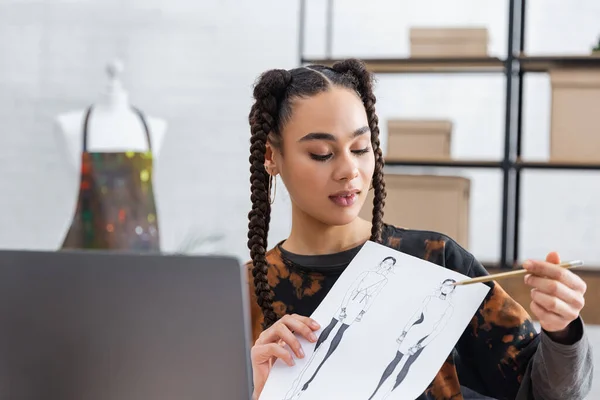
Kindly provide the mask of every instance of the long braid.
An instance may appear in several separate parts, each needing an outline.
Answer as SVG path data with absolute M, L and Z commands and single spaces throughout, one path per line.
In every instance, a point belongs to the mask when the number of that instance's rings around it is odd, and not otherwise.
M 259 83 L 255 86 L 254 93 L 255 102 L 248 117 L 251 128 L 250 151 L 250 173 L 252 209 L 249 213 L 248 236 L 248 245 L 253 265 L 252 273 L 257 301 L 264 315 L 263 330 L 268 328 L 279 319 L 273 309 L 273 295 L 267 279 L 268 263 L 266 258 L 267 244 L 271 208 L 270 203 L 269 182 L 270 176 L 264 167 L 266 147 L 270 134 L 277 133 L 279 104 L 291 77 L 288 71 L 282 70 L 272 70 L 263 74 Z
M 252 208 L 249 214 L 248 244 L 253 265 L 252 273 L 256 297 L 264 317 L 262 329 L 267 329 L 277 321 L 278 317 L 273 308 L 273 295 L 268 280 L 267 242 L 271 213 L 269 187 L 270 174 L 265 169 L 265 156 L 268 143 L 273 150 L 282 151 L 282 139 L 281 132 L 286 123 L 291 119 L 294 99 L 310 97 L 328 90 L 333 86 L 344 87 L 359 93 L 365 108 L 371 133 L 371 140 L 375 157 L 375 167 L 372 179 L 375 192 L 371 236 L 371 240 L 381 242 L 383 226 L 383 211 L 386 196 L 383 175 L 384 163 L 379 138 L 378 118 L 375 112 L 375 98 L 372 87 L 372 77 L 360 60 L 351 59 L 335 64 L 332 69 L 321 65 L 297 68 L 289 71 L 283 70 L 271 70 L 262 74 L 254 89 L 254 102 L 249 117 L 251 129 L 250 166 L 250 174 Z
M 378 119 L 375 108 L 376 98 L 373 91 L 373 77 L 362 62 L 356 59 L 348 59 L 332 65 L 332 69 L 342 74 L 350 74 L 354 76 L 357 81 L 357 89 L 364 104 L 372 137 L 372 145 L 375 157 L 375 166 L 373 178 L 374 195 L 372 223 L 371 240 L 377 242 L 381 242 L 382 238 L 384 208 L 385 204 L 386 192 L 383 170 L 385 165 L 380 143 L 379 134 Z

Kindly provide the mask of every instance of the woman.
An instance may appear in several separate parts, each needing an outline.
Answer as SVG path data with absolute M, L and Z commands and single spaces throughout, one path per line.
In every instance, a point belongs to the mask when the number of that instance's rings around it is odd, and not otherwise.
M 294 357 L 303 358 L 304 353 L 295 335 L 300 335 L 315 343 L 319 324 L 309 317 L 365 242 L 371 240 L 472 277 L 487 274 L 482 265 L 453 240 L 439 233 L 404 229 L 383 223 L 385 192 L 383 162 L 371 76 L 359 60 L 349 59 L 330 67 L 315 66 L 265 72 L 255 86 L 253 104 L 249 118 L 251 129 L 250 163 L 252 208 L 249 214 L 250 281 L 254 345 L 251 352 L 255 399 L 260 395 L 275 359 L 280 358 L 289 365 L 294 365 Z M 531 308 L 540 321 L 543 330 L 538 335 L 528 314 L 495 283 L 490 283 L 490 291 L 445 363 L 419 400 L 431 399 L 468 398 L 473 391 L 498 399 L 583 399 L 590 389 L 592 365 L 590 348 L 579 313 L 584 304 L 585 284 L 577 275 L 558 267 L 559 255 L 551 252 L 544 261 L 528 261 L 523 265 L 531 272 L 524 281 L 532 287 Z M 272 191 L 278 175 L 284 181 L 292 202 L 292 228 L 288 238 L 268 251 L 267 246 Z M 372 222 L 357 216 L 371 187 L 374 193 Z

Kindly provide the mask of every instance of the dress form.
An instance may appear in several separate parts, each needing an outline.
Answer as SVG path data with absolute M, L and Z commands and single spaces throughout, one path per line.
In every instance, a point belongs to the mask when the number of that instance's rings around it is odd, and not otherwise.
M 123 88 L 120 78 L 123 68 L 122 63 L 117 60 L 110 63 L 106 69 L 109 79 L 107 86 L 100 94 L 98 100 L 94 105 L 93 113 L 90 118 L 87 145 L 89 152 L 100 152 L 147 151 L 148 145 L 143 125 L 139 117 L 131 107 L 127 91 Z M 78 180 L 81 163 L 81 151 L 83 144 L 82 128 L 87 110 L 83 109 L 67 112 L 56 117 L 54 130 L 57 142 L 68 156 L 66 162 L 73 173 L 74 179 Z M 146 116 L 152 147 L 153 159 L 157 160 L 159 156 L 168 126 L 165 120 L 156 117 Z
M 160 119 L 147 117 L 139 110 L 129 104 L 128 95 L 123 89 L 118 76 L 123 69 L 119 62 L 110 65 L 108 69 L 110 80 L 108 87 L 101 95 L 97 103 L 84 110 L 64 114 L 56 118 L 56 137 L 65 155 L 63 159 L 73 177 L 73 182 L 80 183 L 73 216 L 61 247 L 65 249 L 79 249 L 84 248 L 113 250 L 160 251 L 159 226 L 153 188 L 153 165 L 159 155 L 167 124 Z

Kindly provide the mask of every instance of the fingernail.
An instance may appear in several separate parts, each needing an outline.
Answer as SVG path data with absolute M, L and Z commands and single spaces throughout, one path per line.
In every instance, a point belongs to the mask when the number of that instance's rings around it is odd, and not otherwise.
M 317 339 L 316 335 L 312 333 L 311 333 L 309 337 L 312 342 L 315 342 Z
M 530 260 L 527 260 L 523 263 L 523 267 L 526 269 L 530 267 L 531 267 L 532 263 Z
M 299 353 L 301 358 L 305 356 L 305 354 L 301 346 L 299 349 Z
M 314 321 L 310 324 L 316 329 L 320 328 L 320 325 L 315 321 Z

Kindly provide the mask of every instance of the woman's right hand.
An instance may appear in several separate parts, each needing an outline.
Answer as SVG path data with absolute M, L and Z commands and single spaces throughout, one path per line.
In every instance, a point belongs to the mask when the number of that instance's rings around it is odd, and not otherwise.
M 253 373 L 253 378 L 254 388 L 253 399 L 257 399 L 262 391 L 273 364 L 278 357 L 290 366 L 296 365 L 292 353 L 299 358 L 304 358 L 304 352 L 295 334 L 296 333 L 300 335 L 310 342 L 316 342 L 317 338 L 314 332 L 320 328 L 319 324 L 311 318 L 294 314 L 290 315 L 285 315 L 270 327 L 261 333 L 251 350 L 251 358 Z M 286 344 L 289 348 L 285 348 Z

